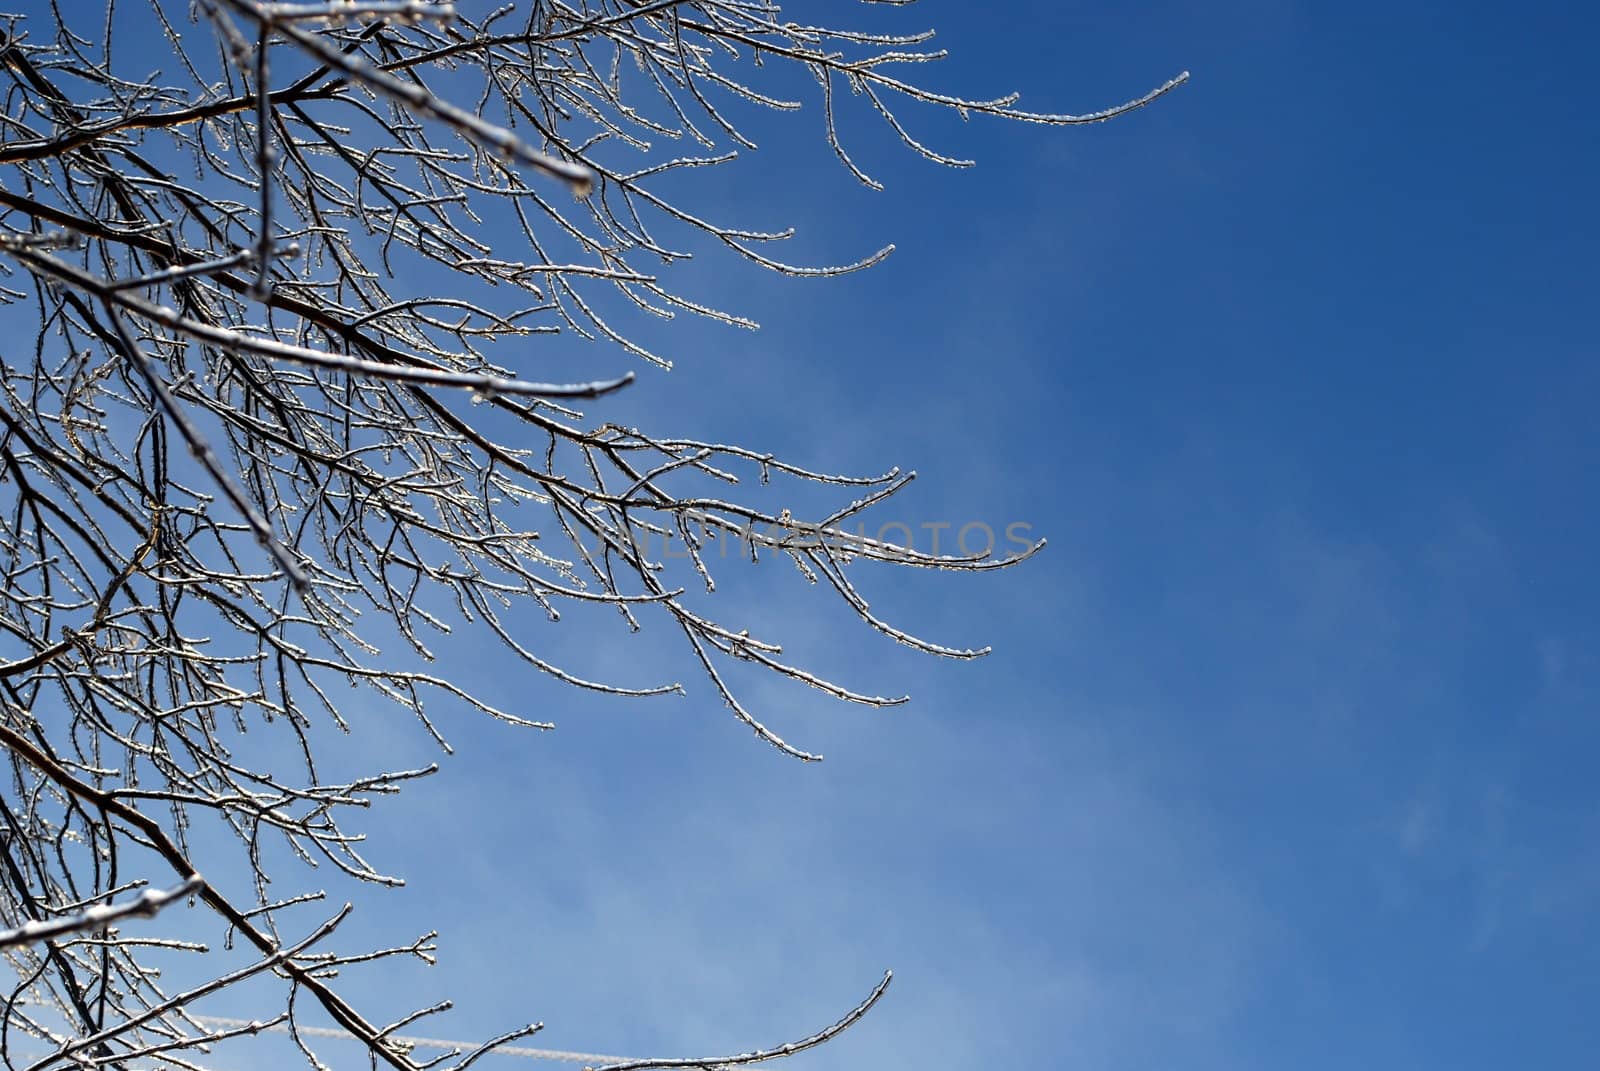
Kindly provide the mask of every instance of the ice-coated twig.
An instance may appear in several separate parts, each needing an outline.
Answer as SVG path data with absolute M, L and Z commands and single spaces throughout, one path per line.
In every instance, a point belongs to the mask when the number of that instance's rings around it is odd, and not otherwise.
M 559 1050 L 504 1044 L 493 1047 L 488 1053 L 494 1055 L 594 1065 L 627 1062 L 627 1057 L 586 1052 Z M 384 1039 L 394 1045 L 412 1049 L 439 1049 L 454 1052 L 470 1052 L 481 1047 L 481 1043 L 422 1037 L 386 1034 Z M 232 1028 L 247 1028 L 253 1022 L 242 1018 L 204 1015 L 194 1015 L 194 1020 L 209 1026 Z M 309 1036 L 332 1038 L 349 1037 L 344 1031 L 325 1027 L 299 1026 L 298 1031 Z M 288 1033 L 287 1025 L 276 1024 L 260 1028 L 265 1032 Z
M 773 1048 L 754 1050 L 739 1054 L 709 1058 L 685 1058 L 647 1059 L 619 1062 L 598 1067 L 593 1071 L 646 1071 L 650 1069 L 707 1068 L 754 1065 L 794 1055 L 819 1046 L 842 1033 L 862 1018 L 885 994 L 893 978 L 893 971 L 886 971 L 882 979 L 865 999 L 834 1023 L 803 1039 Z
M 14 928 L 0 932 L 0 950 L 15 945 L 50 940 L 70 933 L 101 929 L 126 918 L 152 918 L 168 905 L 196 893 L 204 882 L 199 876 L 192 876 L 181 884 L 166 890 L 147 890 L 131 900 L 118 904 L 108 904 L 91 907 L 79 914 L 53 919 L 32 920 Z
M 454 4 L 434 3 L 429 0 L 330 0 L 323 4 L 269 3 L 260 4 L 259 9 L 265 20 L 273 24 L 292 22 L 336 22 L 354 19 L 391 18 L 403 23 L 416 23 L 428 18 L 443 23 L 455 18 Z
M 516 380 L 487 374 L 454 372 L 429 366 L 427 361 L 415 358 L 413 364 L 398 365 L 320 351 L 253 336 L 186 318 L 169 306 L 156 305 L 126 293 L 126 288 L 110 285 L 53 258 L 32 255 L 27 261 L 42 271 L 78 285 L 87 292 L 104 295 L 109 302 L 191 338 L 225 349 L 300 363 L 352 375 L 373 377 L 429 386 L 467 389 L 483 396 L 508 395 L 539 397 L 594 398 L 620 390 L 635 380 L 632 371 L 610 380 L 573 384 L 547 384 Z

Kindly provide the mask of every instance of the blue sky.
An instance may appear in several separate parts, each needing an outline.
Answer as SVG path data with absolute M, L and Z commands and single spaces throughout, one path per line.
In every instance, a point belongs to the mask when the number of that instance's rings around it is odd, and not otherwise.
M 870 632 L 778 564 L 731 570 L 715 605 L 866 691 L 912 692 L 912 706 L 885 712 L 841 707 L 806 689 L 754 679 L 744 693 L 778 731 L 829 760 L 804 767 L 759 744 L 724 711 L 658 620 L 637 640 L 529 619 L 529 635 L 575 667 L 683 678 L 689 698 L 615 702 L 564 691 L 485 650 L 457 674 L 560 725 L 540 736 L 444 711 L 456 755 L 441 774 L 373 812 L 370 859 L 411 882 L 366 904 L 351 935 L 442 931 L 439 967 L 348 979 L 347 991 L 398 1011 L 448 994 L 458 1007 L 435 1031 L 463 1038 L 542 1018 L 550 1047 L 643 1054 L 737 1050 L 799 1037 L 844 1011 L 891 966 L 897 980 L 879 1009 L 805 1068 L 1574 1066 L 1600 1044 L 1600 793 L 1592 773 L 1600 739 L 1595 406 L 1600 379 L 1593 296 L 1600 143 L 1588 100 L 1597 20 L 1588 5 L 1297 3 L 968 4 L 928 1 L 868 18 L 939 30 L 953 57 L 924 78 L 937 88 L 983 96 L 1016 89 L 1038 110 L 1093 111 L 1190 69 L 1192 82 L 1143 112 L 1104 126 L 1061 131 L 905 111 L 915 133 L 980 165 L 955 172 L 921 162 L 859 115 L 844 124 L 853 152 L 889 189 L 864 191 L 832 161 L 813 110 L 773 126 L 759 155 L 708 181 L 727 216 L 800 226 L 793 258 L 849 260 L 893 240 L 899 252 L 873 272 L 832 281 L 781 280 L 715 255 L 684 272 L 692 293 L 761 321 L 758 335 L 679 321 L 653 340 L 678 363 L 669 376 L 645 368 L 622 409 L 665 430 L 762 447 L 823 468 L 921 473 L 879 521 L 1027 524 L 1051 546 L 1018 569 L 982 576 L 871 575 L 874 609 L 941 642 L 995 647 L 978 663 L 937 662 Z M 373 711 L 372 758 L 429 761 L 423 734 Z

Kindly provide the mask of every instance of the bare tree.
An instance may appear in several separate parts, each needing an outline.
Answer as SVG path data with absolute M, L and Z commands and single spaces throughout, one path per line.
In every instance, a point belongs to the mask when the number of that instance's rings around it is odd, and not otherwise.
M 396 1032 L 438 1007 L 379 1024 L 339 997 L 330 980 L 340 966 L 430 954 L 431 935 L 399 947 L 338 956 L 322 945 L 351 909 L 306 924 L 316 896 L 269 893 L 267 856 L 291 855 L 379 885 L 397 882 L 364 862 L 341 817 L 434 768 L 333 777 L 318 766 L 313 745 L 320 725 L 345 725 L 332 685 L 361 685 L 412 716 L 445 747 L 426 710 L 437 696 L 526 727 L 543 723 L 493 705 L 431 663 L 430 645 L 460 625 L 497 638 L 516 660 L 572 686 L 640 697 L 682 690 L 676 682 L 592 681 L 532 650 L 509 626 L 520 607 L 609 606 L 629 630 L 650 619 L 681 633 L 686 655 L 740 722 L 787 755 L 813 760 L 746 709 L 724 675 L 730 659 L 752 663 L 852 703 L 892 705 L 786 662 L 779 645 L 712 616 L 714 546 L 790 561 L 884 636 L 941 657 L 975 658 L 878 620 L 851 575 L 855 560 L 937 570 L 985 570 L 1015 561 L 927 554 L 852 534 L 846 522 L 903 489 L 911 474 L 858 477 L 813 472 L 758 450 L 588 420 L 571 405 L 624 388 L 627 359 L 666 363 L 613 325 L 619 308 L 753 326 L 675 289 L 672 266 L 709 243 L 784 275 L 833 275 L 879 262 L 808 268 L 783 262 L 773 248 L 790 234 L 723 223 L 692 203 L 693 173 L 755 147 L 740 121 L 800 104 L 785 97 L 794 71 L 813 76 L 832 152 L 863 184 L 876 185 L 840 143 L 833 111 L 847 95 L 930 162 L 963 165 L 916 140 L 896 111 L 909 104 L 1056 126 L 1101 121 L 1145 104 L 1182 79 L 1120 107 L 1081 116 L 1025 113 L 1011 97 L 970 101 L 927 90 L 900 73 L 941 56 L 926 33 L 894 35 L 796 25 L 769 0 L 537 0 L 474 14 L 423 0 L 133 0 L 97 5 L 52 1 L 30 16 L 2 16 L 6 94 L 0 151 L 0 316 L 8 332 L 0 404 L 0 735 L 10 766 L 0 797 L 0 946 L 18 973 L 0 1024 L 0 1056 L 8 1066 L 201 1066 L 215 1041 L 285 1027 L 317 1067 L 300 1014 L 309 999 L 378 1061 L 410 1071 L 448 1061 L 458 1070 L 537 1027 L 424 1062 Z M 201 947 L 124 924 L 176 901 L 202 905 L 257 958 L 194 986 L 172 987 L 148 965 Z M 610 342 L 608 373 L 585 383 L 541 382 L 523 372 L 554 332 Z M 261 974 L 281 979 L 285 1010 L 253 1022 L 198 1018 L 200 998 Z M 808 518 L 766 508 L 740 481 L 753 476 L 837 493 L 835 504 Z M 837 1024 L 797 1043 L 740 1056 L 616 1064 L 630 1068 L 756 1063 L 827 1041 L 881 996 L 887 979 Z M 290 734 L 301 768 L 265 770 L 260 733 Z M 222 827 L 240 851 L 197 857 L 196 829 Z

